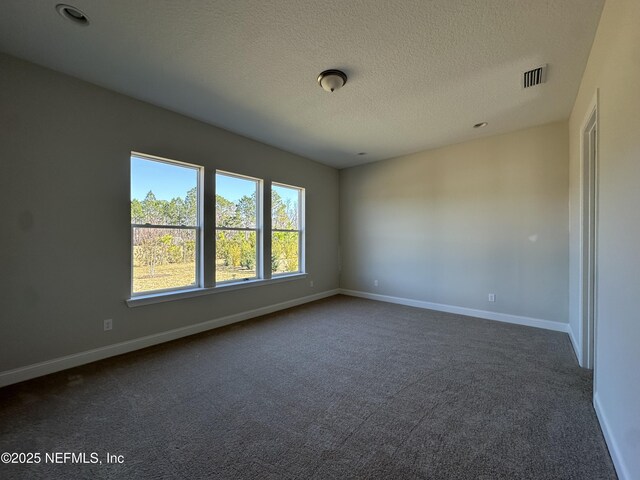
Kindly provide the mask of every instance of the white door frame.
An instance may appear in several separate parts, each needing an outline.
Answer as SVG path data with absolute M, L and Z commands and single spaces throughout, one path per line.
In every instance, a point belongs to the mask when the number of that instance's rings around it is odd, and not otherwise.
M 581 129 L 580 160 L 580 261 L 579 284 L 579 303 L 578 307 L 582 356 L 582 366 L 591 369 L 595 368 L 597 317 L 596 313 L 597 285 L 597 243 L 598 203 L 598 139 L 599 135 L 598 114 L 598 91 L 591 102 Z

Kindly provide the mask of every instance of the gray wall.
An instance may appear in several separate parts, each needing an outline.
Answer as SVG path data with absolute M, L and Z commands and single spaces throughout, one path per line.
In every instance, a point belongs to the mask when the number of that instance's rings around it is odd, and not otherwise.
M 342 288 L 552 321 L 567 322 L 568 308 L 568 130 L 566 121 L 339 171 L 340 183 Z M 487 293 L 496 293 L 496 303 L 488 303 Z
M 0 53 L 0 202 L 2 206 L 0 300 L 1 329 L 0 342 L 0 371 L 132 339 L 337 288 L 338 284 L 338 172 L 334 169 L 34 65 Z M 129 155 L 132 150 L 301 186 L 307 188 L 307 279 L 134 308 L 124 305 L 130 289 L 130 254 Z M 113 317 L 114 330 L 103 333 L 102 321 Z M 309 287 L 309 278 L 315 281 L 314 289 Z
M 595 403 L 620 478 L 640 479 L 640 274 L 640 102 L 637 95 L 640 82 L 640 4 L 637 0 L 608 0 L 605 5 L 589 59 L 570 120 L 571 182 L 571 291 L 572 297 L 571 328 L 577 343 L 582 343 L 577 306 L 578 290 L 580 207 L 580 147 L 581 131 L 592 99 L 599 89 L 599 222 L 598 226 L 595 373 L 594 377 Z

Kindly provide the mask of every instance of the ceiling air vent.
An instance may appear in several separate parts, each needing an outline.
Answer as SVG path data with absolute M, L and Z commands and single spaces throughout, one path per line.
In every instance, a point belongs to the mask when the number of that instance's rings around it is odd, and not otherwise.
M 524 72 L 523 77 L 523 87 L 526 88 L 532 87 L 546 82 L 546 78 L 547 64 L 528 71 Z

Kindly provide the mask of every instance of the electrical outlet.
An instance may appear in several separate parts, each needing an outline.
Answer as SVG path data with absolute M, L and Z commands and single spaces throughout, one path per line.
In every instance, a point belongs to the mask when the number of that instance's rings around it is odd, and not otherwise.
M 373 283 L 374 285 L 374 287 L 378 287 L 379 285 L 379 283 L 377 279 L 375 279 Z
M 113 324 L 113 320 L 111 319 L 105 319 L 103 323 L 104 331 L 107 331 L 112 330 Z
M 314 286 L 314 281 L 312 280 L 310 280 L 309 285 L 312 289 Z
M 489 295 L 488 293 L 488 301 L 491 302 L 495 302 L 496 300 L 496 295 L 494 293 L 490 293 Z

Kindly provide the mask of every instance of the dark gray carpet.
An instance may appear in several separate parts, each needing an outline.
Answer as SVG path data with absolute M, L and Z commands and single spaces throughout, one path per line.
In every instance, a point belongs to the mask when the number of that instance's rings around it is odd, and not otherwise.
M 566 334 L 346 297 L 338 296 L 232 326 L 0 389 L 0 452 L 41 452 L 43 459 L 39 465 L 0 465 L 0 478 L 97 478 L 132 479 L 157 478 L 227 478 L 250 479 L 280 478 L 570 479 L 610 479 L 616 477 L 591 404 L 592 384 L 590 372 L 578 367 Z M 98 453 L 103 463 L 106 452 L 124 456 L 124 464 L 44 464 L 45 452 L 73 452 Z

